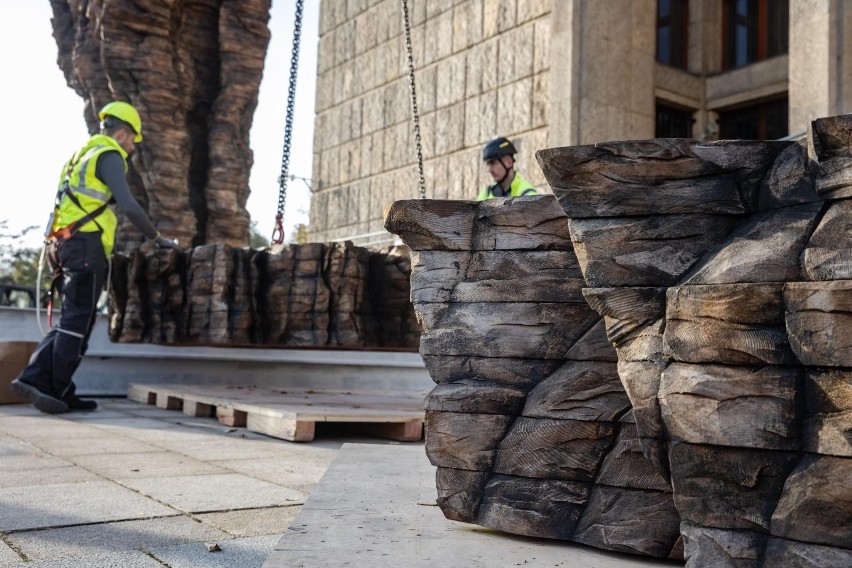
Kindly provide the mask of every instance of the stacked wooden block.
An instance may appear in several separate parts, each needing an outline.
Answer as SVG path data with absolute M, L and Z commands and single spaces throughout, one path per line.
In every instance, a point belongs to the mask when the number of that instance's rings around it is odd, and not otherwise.
M 208 345 L 264 345 L 398 348 L 409 349 L 417 346 L 418 328 L 408 296 L 408 253 L 402 249 L 374 252 L 346 243 L 290 245 L 262 250 L 235 248 L 224 244 L 199 246 L 185 253 L 171 250 L 159 250 L 114 256 L 111 302 L 110 338 L 118 342 L 142 342 Z M 393 306 L 396 311 L 388 315 L 388 306 Z
M 427 398 L 426 450 L 437 471 L 438 503 L 447 517 L 514 533 L 572 540 L 599 547 L 663 557 L 681 557 L 678 528 L 680 520 L 674 506 L 670 486 L 642 454 L 628 397 L 618 378 L 615 352 L 607 341 L 602 319 L 583 299 L 584 280 L 571 242 L 567 218 L 552 195 L 511 201 L 494 200 L 481 203 L 419 200 L 395 202 L 386 219 L 386 228 L 401 235 L 412 250 L 411 296 L 423 329 L 420 351 L 437 386 Z
M 851 268 L 852 115 L 814 121 L 810 156 L 805 142 L 646 140 L 543 150 L 536 155 L 563 212 L 582 277 L 582 296 L 602 319 L 617 359 L 617 372 L 631 406 L 627 414 L 611 399 L 620 437 L 570 448 L 558 434 L 561 423 L 537 432 L 528 426 L 533 404 L 548 399 L 551 409 L 571 408 L 575 400 L 595 400 L 612 385 L 604 376 L 555 384 L 538 340 L 574 353 L 582 344 L 565 328 L 588 326 L 587 318 L 560 312 L 548 320 L 549 291 L 525 291 L 525 287 L 557 289 L 529 271 L 530 251 L 548 246 L 526 211 L 552 196 L 467 204 L 476 220 L 473 245 L 459 244 L 456 260 L 414 264 L 412 297 L 425 328 L 420 349 L 438 386 L 430 399 L 434 412 L 427 417 L 427 447 L 438 469 L 438 488 L 446 515 L 516 533 L 571 539 L 607 548 L 663 556 L 671 540 L 660 540 L 662 522 L 648 515 L 670 510 L 663 506 L 624 506 L 623 491 L 653 480 L 642 489 L 671 493 L 687 566 L 795 566 L 846 567 L 852 565 L 852 373 Z M 502 320 L 491 315 L 501 307 L 487 282 L 445 278 L 447 305 L 439 310 L 416 294 L 416 283 L 429 279 L 418 271 L 435 271 L 435 281 L 476 251 L 476 242 L 496 243 L 522 234 L 528 241 L 517 268 L 504 267 L 501 277 L 531 299 L 529 306 L 508 311 Z M 386 224 L 416 249 L 444 251 L 445 245 L 424 243 L 423 234 L 448 231 L 445 202 L 398 202 Z M 644 461 L 640 467 L 610 456 L 618 450 L 627 417 L 632 416 Z M 568 478 L 610 498 L 602 508 L 610 517 L 590 525 L 586 516 L 595 514 L 595 502 L 564 483 Z M 533 386 L 524 395 L 513 382 L 514 414 L 493 405 L 508 398 L 498 378 L 509 373 Z M 506 337 L 519 363 L 482 365 L 476 355 L 499 357 L 493 337 Z M 457 318 L 459 291 L 481 300 L 475 315 Z M 587 362 L 565 355 L 563 375 L 583 374 Z M 483 230 L 480 222 L 498 208 L 512 221 Z M 621 464 L 618 486 L 601 468 L 612 462 Z M 594 543 L 585 538 L 591 525 L 605 535 Z M 644 540 L 665 544 L 652 551 L 634 545 Z M 600 464 L 578 477 L 578 463 Z M 445 501 L 464 502 L 464 517 Z M 435 349 L 429 336 L 449 338 Z M 476 384 L 481 392 L 471 400 L 469 384 Z M 566 270 L 575 266 L 567 261 L 553 268 Z M 603 429 L 603 411 L 593 424 Z M 552 335 L 539 332 L 548 321 Z M 416 212 L 422 227 L 410 222 Z

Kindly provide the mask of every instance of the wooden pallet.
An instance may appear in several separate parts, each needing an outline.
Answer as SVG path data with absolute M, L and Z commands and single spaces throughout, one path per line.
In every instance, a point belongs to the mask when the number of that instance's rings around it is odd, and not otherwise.
M 163 385 L 129 384 L 127 399 L 171 410 L 182 410 L 184 414 L 197 417 L 217 417 L 220 423 L 228 426 L 245 427 L 251 431 L 291 441 L 312 441 L 315 435 L 316 422 L 348 423 L 360 432 L 400 441 L 418 441 L 422 439 L 425 413 L 422 396 L 411 394 L 389 395 L 385 393 L 268 388 L 258 388 L 250 386 L 190 385 Z

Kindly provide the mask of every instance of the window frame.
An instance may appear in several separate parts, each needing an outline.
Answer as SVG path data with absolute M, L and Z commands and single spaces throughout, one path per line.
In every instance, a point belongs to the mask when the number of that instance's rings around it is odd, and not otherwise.
M 789 53 L 789 0 L 723 0 L 722 7 L 722 71 L 737 69 L 774 57 Z M 735 36 L 737 27 L 740 23 L 740 18 L 745 18 L 743 23 L 747 26 L 746 51 L 746 60 L 742 64 L 736 61 L 739 50 Z M 772 14 L 786 13 L 777 23 L 786 25 L 786 29 L 780 30 L 770 30 L 770 2 L 782 3 L 784 9 Z M 737 11 L 737 6 L 740 1 L 746 1 L 749 8 L 746 15 L 740 16 Z M 777 52 L 770 52 L 770 47 L 777 43 L 780 47 Z M 784 34 L 770 37 L 771 32 Z M 749 21 L 753 16 L 754 22 Z
M 679 69 L 688 70 L 689 62 L 688 58 L 689 52 L 689 0 L 668 0 L 671 4 L 671 12 L 666 16 L 660 16 L 661 0 L 657 0 L 655 36 L 655 59 L 658 63 Z M 670 31 L 669 48 L 669 62 L 661 60 L 660 43 L 660 29 L 666 26 Z

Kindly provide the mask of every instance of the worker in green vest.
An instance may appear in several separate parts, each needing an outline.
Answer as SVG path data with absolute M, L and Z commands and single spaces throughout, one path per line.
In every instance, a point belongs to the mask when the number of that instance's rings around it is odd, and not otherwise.
M 51 220 L 45 233 L 47 253 L 57 291 L 61 296 L 62 309 L 59 322 L 43 339 L 27 366 L 11 385 L 14 392 L 32 402 L 36 408 L 46 413 L 95 410 L 97 406 L 96 401 L 80 399 L 77 395 L 73 375 L 87 349 L 89 338 L 96 319 L 97 304 L 106 281 L 108 261 L 114 247 L 117 217 L 108 206 L 114 202 L 140 231 L 162 248 L 179 248 L 176 243 L 161 236 L 146 213 L 132 195 L 126 180 L 127 160 L 142 139 L 141 119 L 136 109 L 126 102 L 116 101 L 106 105 L 99 113 L 100 129 L 65 165 L 62 171 Z
M 511 141 L 503 137 L 499 137 L 485 144 L 482 153 L 482 158 L 491 176 L 495 183 L 482 189 L 477 197 L 477 201 L 500 197 L 514 197 L 532 195 L 537 193 L 534 187 L 528 182 L 516 171 L 514 155 L 518 153 Z

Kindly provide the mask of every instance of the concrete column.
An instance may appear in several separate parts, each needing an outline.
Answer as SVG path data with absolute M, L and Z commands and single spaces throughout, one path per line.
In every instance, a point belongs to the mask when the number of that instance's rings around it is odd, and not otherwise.
M 789 129 L 791 134 L 806 131 L 810 122 L 816 118 L 852 112 L 852 29 L 852 0 L 798 0 L 790 3 L 790 42 Z
M 548 142 L 550 146 L 585 144 L 603 141 L 654 137 L 655 15 L 656 0 L 632 0 L 628 3 L 618 0 L 567 0 L 554 3 L 551 40 L 551 101 Z

